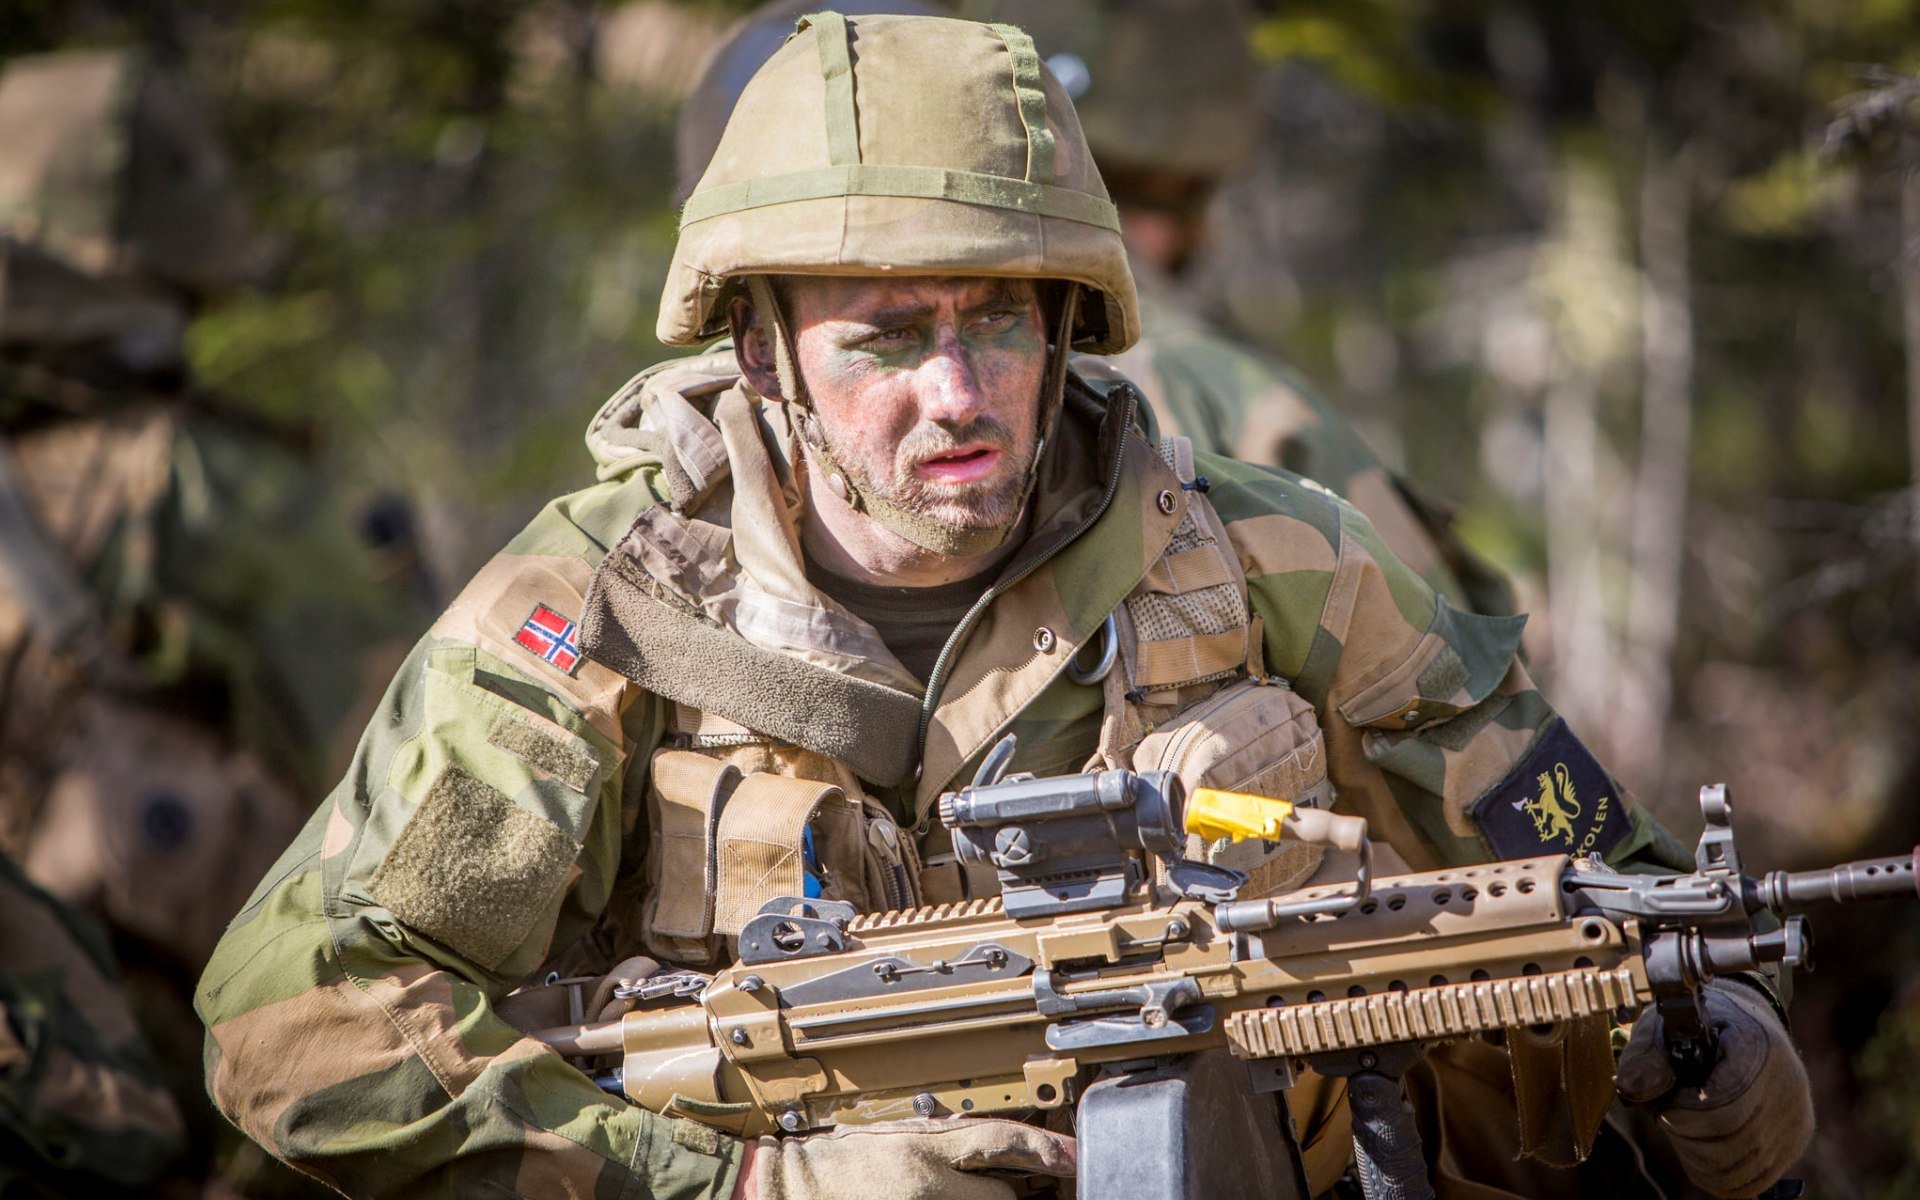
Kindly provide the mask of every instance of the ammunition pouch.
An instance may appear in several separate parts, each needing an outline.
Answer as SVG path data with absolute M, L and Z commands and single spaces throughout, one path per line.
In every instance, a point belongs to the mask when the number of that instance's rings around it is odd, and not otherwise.
M 643 940 L 652 952 L 671 962 L 710 966 L 732 956 L 730 943 L 769 899 L 815 893 L 821 898 L 848 902 L 860 911 L 881 911 L 919 904 L 917 855 L 885 808 L 867 794 L 848 768 L 818 754 L 772 741 L 707 714 L 676 705 L 675 734 L 652 758 L 647 807 L 651 831 L 646 867 L 647 892 L 642 908 Z

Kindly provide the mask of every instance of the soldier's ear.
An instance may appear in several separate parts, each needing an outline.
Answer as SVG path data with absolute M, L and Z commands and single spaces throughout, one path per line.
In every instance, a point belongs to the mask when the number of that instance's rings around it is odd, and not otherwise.
M 766 322 L 760 319 L 750 297 L 743 292 L 738 292 L 729 299 L 727 312 L 737 365 L 749 385 L 761 396 L 772 399 L 785 399 L 781 390 L 772 339 Z

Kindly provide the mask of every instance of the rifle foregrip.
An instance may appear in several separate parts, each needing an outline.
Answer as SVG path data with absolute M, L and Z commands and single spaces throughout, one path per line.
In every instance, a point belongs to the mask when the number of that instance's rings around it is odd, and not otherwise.
M 1435 1194 L 1429 1182 L 1420 1138 L 1399 1080 L 1373 1071 L 1357 1072 L 1348 1079 L 1348 1098 L 1352 1121 L 1356 1166 L 1366 1200 L 1433 1200 Z

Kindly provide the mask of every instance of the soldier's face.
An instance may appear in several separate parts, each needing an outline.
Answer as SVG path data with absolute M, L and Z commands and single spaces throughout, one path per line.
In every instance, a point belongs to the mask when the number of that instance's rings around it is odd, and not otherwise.
M 1040 396 L 1047 359 L 1046 324 L 1038 290 L 1033 281 L 956 277 L 909 278 L 893 280 L 789 276 L 783 288 L 800 371 L 829 448 L 859 488 L 909 511 L 965 529 L 1004 529 L 1020 517 L 1027 473 L 1037 449 Z

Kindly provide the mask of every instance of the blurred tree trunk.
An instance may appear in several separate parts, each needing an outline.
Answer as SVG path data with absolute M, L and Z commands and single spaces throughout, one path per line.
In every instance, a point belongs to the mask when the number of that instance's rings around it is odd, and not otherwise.
M 1641 186 L 1639 236 L 1642 267 L 1641 314 L 1642 390 L 1640 452 L 1634 484 L 1625 637 L 1625 681 L 1618 694 L 1611 740 L 1627 777 L 1651 787 L 1659 782 L 1664 762 L 1665 732 L 1672 710 L 1674 655 L 1680 621 L 1682 580 L 1687 552 L 1687 518 L 1695 353 L 1690 262 L 1691 159 L 1685 149 L 1668 159 L 1650 148 Z
M 1906 370 L 1906 406 L 1910 488 L 1913 498 L 1911 512 L 1920 513 L 1920 137 L 1910 132 L 1903 137 L 1906 163 L 1902 179 L 1900 276 L 1902 283 L 1903 335 Z
M 1639 274 L 1618 199 L 1616 168 L 1610 159 L 1569 144 L 1560 154 L 1557 185 L 1559 211 L 1539 249 L 1535 286 L 1553 325 L 1554 357 L 1544 388 L 1543 445 L 1548 608 L 1552 619 L 1552 682 L 1554 698 L 1572 725 L 1611 761 L 1613 718 L 1622 682 L 1620 601 L 1627 591 L 1620 576 L 1624 563 L 1632 474 L 1607 436 L 1604 408 L 1623 393 L 1633 376 L 1638 339 Z
M 1547 541 L 1548 607 L 1553 616 L 1555 701 L 1576 729 L 1607 729 L 1609 700 L 1616 692 L 1606 610 L 1601 538 L 1598 520 L 1599 392 L 1591 373 L 1564 361 L 1559 364 L 1545 396 L 1543 422 L 1545 465 L 1544 493 Z

